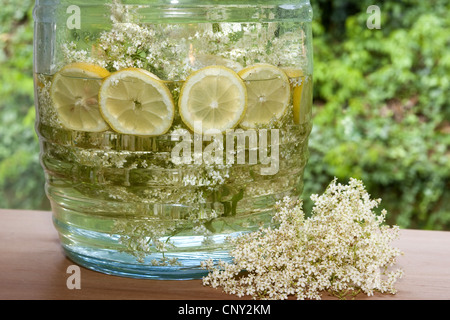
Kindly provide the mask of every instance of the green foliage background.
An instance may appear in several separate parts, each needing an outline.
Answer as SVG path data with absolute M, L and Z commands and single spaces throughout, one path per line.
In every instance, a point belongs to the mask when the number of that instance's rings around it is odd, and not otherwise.
M 34 128 L 35 115 L 33 93 L 33 37 L 32 7 L 35 3 L 31 0 L 0 0 L 0 11 L 0 208 L 47 209 L 49 208 L 44 192 L 44 181 L 43 172 L 39 162 L 39 147 Z
M 362 179 L 372 196 L 383 199 L 382 207 L 388 210 L 389 223 L 405 228 L 450 230 L 450 95 L 450 1 L 446 0 L 391 0 L 375 3 L 371 0 L 312 0 L 314 12 L 313 32 L 314 40 L 315 90 L 314 127 L 310 142 L 311 157 L 305 174 L 305 209 L 310 210 L 309 194 L 322 192 L 334 176 L 344 183 L 350 177 Z M 33 37 L 32 0 L 0 0 L 0 177 L 0 208 L 12 208 L 48 210 L 49 206 L 44 193 L 44 177 L 39 162 L 39 145 L 34 129 L 35 116 L 33 103 L 32 46 Z M 368 29 L 365 23 L 372 13 L 365 12 L 370 5 L 378 5 L 381 10 L 381 29 Z

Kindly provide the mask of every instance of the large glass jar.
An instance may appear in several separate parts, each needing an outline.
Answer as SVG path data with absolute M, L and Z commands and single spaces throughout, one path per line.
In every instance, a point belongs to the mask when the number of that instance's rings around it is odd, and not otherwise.
M 200 262 L 207 259 L 228 260 L 228 238 L 270 225 L 275 203 L 286 196 L 297 198 L 302 195 L 303 173 L 308 157 L 308 138 L 311 131 L 312 80 L 311 7 L 308 0 L 110 0 L 35 0 L 35 79 L 37 120 L 36 127 L 41 142 L 41 160 L 46 176 L 46 191 L 52 205 L 54 222 L 67 256 L 80 265 L 105 273 L 140 278 L 167 279 L 189 279 L 201 277 L 207 271 L 200 269 Z

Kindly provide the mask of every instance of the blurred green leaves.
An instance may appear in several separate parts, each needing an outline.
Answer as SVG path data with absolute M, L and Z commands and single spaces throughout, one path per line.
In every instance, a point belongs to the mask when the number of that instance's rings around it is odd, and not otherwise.
M 384 207 L 390 212 L 391 222 L 407 228 L 450 229 L 449 189 L 450 185 L 450 116 L 449 79 L 450 31 L 450 3 L 446 1 L 404 1 L 400 2 L 386 1 L 380 4 L 382 16 L 381 30 L 371 30 L 366 27 L 368 1 L 322 1 L 318 3 L 328 7 L 326 20 L 320 14 L 324 10 L 316 10 L 316 23 L 328 20 L 328 24 L 313 28 L 319 32 L 314 35 L 315 65 L 315 126 L 311 139 L 311 160 L 307 166 L 305 194 L 321 192 L 329 180 L 335 176 L 341 179 L 352 177 L 363 179 L 373 196 L 382 198 Z M 336 36 L 331 17 L 341 20 L 346 11 L 345 25 Z
M 33 35 L 32 12 L 33 1 L 29 0 L 9 1 L 1 0 L 0 4 L 1 8 L 0 15 L 0 141 L 0 208 L 48 209 L 48 202 L 45 197 L 43 171 L 39 163 L 39 147 L 34 128 L 35 115 L 33 97 Z

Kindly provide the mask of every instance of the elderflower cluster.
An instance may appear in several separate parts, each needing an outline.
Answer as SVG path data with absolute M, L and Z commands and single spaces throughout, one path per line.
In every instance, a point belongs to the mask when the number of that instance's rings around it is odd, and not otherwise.
M 338 184 L 335 178 L 322 196 L 315 195 L 311 197 L 315 204 L 311 217 L 305 219 L 301 202 L 294 202 L 287 197 L 279 203 L 274 219 L 279 224 L 279 228 L 269 228 L 246 234 L 231 240 L 233 248 L 230 253 L 233 258 L 233 263 L 219 262 L 217 266 L 210 259 L 204 262 L 203 267 L 211 271 L 203 280 L 204 284 L 215 288 L 222 287 L 224 292 L 241 296 L 248 295 L 254 298 L 269 299 L 286 299 L 293 294 L 299 299 L 321 299 L 321 292 L 327 291 L 341 298 L 361 292 L 371 296 L 376 291 L 395 294 L 394 283 L 404 274 L 401 269 L 390 270 L 401 253 L 400 250 L 391 246 L 391 242 L 398 237 L 399 228 L 395 226 L 391 228 L 384 224 L 386 213 L 385 209 L 378 215 L 372 210 L 379 205 L 380 200 L 372 200 L 360 180 L 351 179 L 348 185 Z
M 175 226 L 172 225 L 163 221 L 159 222 L 148 220 L 142 220 L 137 223 L 131 223 L 126 220 L 116 220 L 114 227 L 114 232 L 119 235 L 119 243 L 124 247 L 122 251 L 134 254 L 139 262 L 143 262 L 147 255 L 153 252 L 158 252 L 163 253 L 174 247 L 172 242 L 163 240 L 164 235 L 175 230 Z
M 304 47 L 305 35 L 301 28 L 279 34 L 279 24 L 274 22 L 264 23 L 207 23 L 197 24 L 193 27 L 187 27 L 183 24 L 161 24 L 141 23 L 138 13 L 139 9 L 149 7 L 145 5 L 140 6 L 123 4 L 121 0 L 113 0 L 110 6 L 110 13 L 111 27 L 100 34 L 97 42 L 93 44 L 91 50 L 79 48 L 75 42 L 62 43 L 61 47 L 64 63 L 79 62 L 85 62 L 97 64 L 112 72 L 131 67 L 146 69 L 162 79 L 173 81 L 185 80 L 189 74 L 198 69 L 213 64 L 221 64 L 229 67 L 237 71 L 248 65 L 263 62 L 274 65 L 291 66 L 295 63 L 305 64 L 308 60 L 307 51 Z M 212 10 L 209 14 L 210 21 L 214 21 L 215 15 Z M 307 71 L 307 65 L 296 65 L 296 66 Z

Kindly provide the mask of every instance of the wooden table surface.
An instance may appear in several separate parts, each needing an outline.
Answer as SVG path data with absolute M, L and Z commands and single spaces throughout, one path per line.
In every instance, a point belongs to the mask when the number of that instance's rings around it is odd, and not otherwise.
M 158 280 L 142 280 L 112 276 L 81 268 L 81 289 L 69 290 L 66 284 L 68 277 L 67 268 L 74 264 L 65 257 L 59 243 L 58 236 L 53 226 L 50 212 L 30 211 L 0 210 L 0 299 L 5 300 L 171 300 L 233 300 L 238 298 L 231 295 L 223 294 L 220 290 L 203 286 L 201 280 L 168 281 Z M 400 237 L 393 245 L 401 249 L 405 254 L 398 259 L 397 267 L 402 267 L 406 275 L 395 284 L 399 292 L 395 295 L 377 293 L 371 297 L 361 294 L 355 298 L 363 300 L 450 300 L 450 232 L 440 231 L 401 230 Z M 322 300 L 331 300 L 336 298 L 324 293 Z

